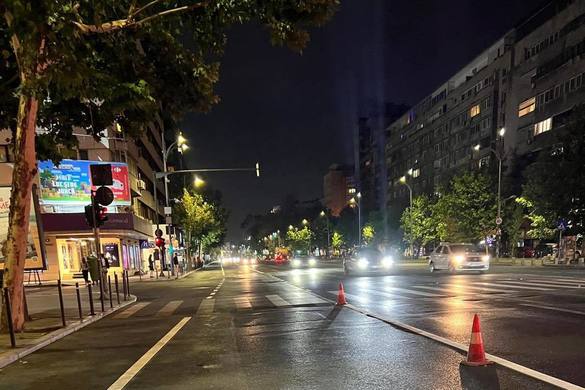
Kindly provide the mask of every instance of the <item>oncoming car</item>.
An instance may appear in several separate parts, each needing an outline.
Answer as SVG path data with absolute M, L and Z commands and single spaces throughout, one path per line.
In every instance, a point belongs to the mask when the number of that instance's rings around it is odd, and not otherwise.
M 442 243 L 430 254 L 429 264 L 429 268 L 431 272 L 442 270 L 447 270 L 453 273 L 459 271 L 477 271 L 484 272 L 489 270 L 490 261 L 490 257 L 485 248 L 477 245 L 466 243 Z
M 311 256 L 296 256 L 292 258 L 291 263 L 290 263 L 293 268 L 313 268 L 317 266 L 317 261 L 315 257 Z
M 382 254 L 379 250 L 372 248 L 361 248 L 355 252 L 348 258 L 344 259 L 343 263 L 344 273 L 347 275 L 358 273 L 387 273 L 391 271 L 394 265 L 394 260 L 392 256 Z

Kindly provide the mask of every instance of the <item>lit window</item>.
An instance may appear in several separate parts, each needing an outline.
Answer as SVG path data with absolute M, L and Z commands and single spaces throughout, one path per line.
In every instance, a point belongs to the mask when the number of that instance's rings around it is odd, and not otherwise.
M 470 117 L 472 118 L 480 114 L 480 105 L 474 105 L 476 106 L 472 106 L 470 110 Z
M 545 120 L 540 122 L 539 122 L 534 125 L 534 136 L 538 135 L 547 131 L 551 130 L 552 126 L 552 118 L 549 118 Z
M 415 178 L 419 177 L 420 175 L 420 170 L 421 169 L 417 168 L 412 171 L 412 177 Z
M 526 100 L 519 105 L 518 112 L 518 116 L 521 117 L 530 113 L 534 111 L 535 109 L 536 101 L 535 96 L 531 98 Z

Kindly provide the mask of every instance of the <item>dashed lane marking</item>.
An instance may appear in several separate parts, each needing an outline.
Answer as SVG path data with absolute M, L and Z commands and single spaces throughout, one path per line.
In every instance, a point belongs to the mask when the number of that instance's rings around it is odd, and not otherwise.
M 266 298 L 274 305 L 278 307 L 287 306 L 291 306 L 291 304 L 282 298 L 278 295 L 266 295 Z
M 118 314 L 113 317 L 113 318 L 118 319 L 128 318 L 136 313 L 140 310 L 149 305 L 152 302 L 139 302 Z
M 176 301 L 172 301 L 168 302 L 165 306 L 158 311 L 155 316 L 157 317 L 161 317 L 170 316 L 183 302 L 182 300 L 178 300 Z

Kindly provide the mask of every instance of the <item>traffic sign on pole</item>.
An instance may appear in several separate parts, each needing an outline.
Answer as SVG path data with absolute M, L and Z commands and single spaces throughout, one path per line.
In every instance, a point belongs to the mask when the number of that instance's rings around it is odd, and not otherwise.
M 501 217 L 497 217 L 495 221 L 497 225 L 501 225 L 503 221 Z

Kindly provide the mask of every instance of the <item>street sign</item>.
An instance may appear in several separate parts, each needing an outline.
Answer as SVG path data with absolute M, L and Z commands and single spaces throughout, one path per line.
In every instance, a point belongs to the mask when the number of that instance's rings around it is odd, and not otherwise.
M 95 200 L 100 204 L 104 206 L 106 206 L 110 205 L 113 201 L 114 200 L 114 196 L 113 192 L 109 187 L 101 186 L 96 191 L 95 196 Z
M 112 170 L 112 164 L 90 164 L 91 181 L 94 186 L 105 186 L 103 185 L 109 186 L 113 185 Z
M 167 215 L 167 216 L 172 214 L 172 207 L 166 207 L 165 205 L 164 210 L 165 215 Z
M 170 225 L 171 223 L 172 225 L 172 217 L 170 216 L 166 216 L 165 219 L 165 223 Z
M 497 225 L 501 225 L 503 221 L 501 217 L 497 217 L 495 221 Z

